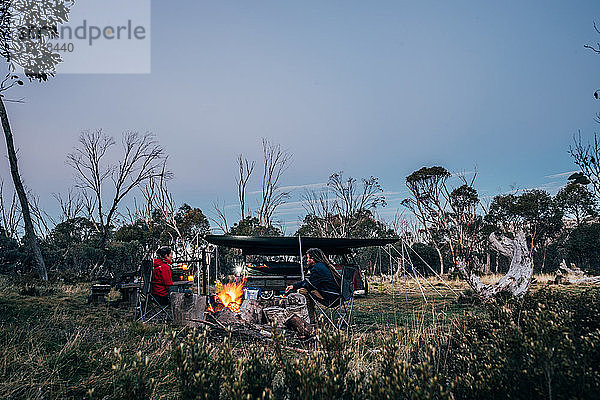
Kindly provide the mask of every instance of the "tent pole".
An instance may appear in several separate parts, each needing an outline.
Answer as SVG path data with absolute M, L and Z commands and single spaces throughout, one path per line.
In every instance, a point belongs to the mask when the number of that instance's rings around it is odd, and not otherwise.
M 299 249 L 300 263 L 301 275 L 301 279 L 303 280 L 305 279 L 304 274 L 302 259 L 303 255 L 302 250 L 301 236 L 300 235 L 298 236 L 299 242 Z

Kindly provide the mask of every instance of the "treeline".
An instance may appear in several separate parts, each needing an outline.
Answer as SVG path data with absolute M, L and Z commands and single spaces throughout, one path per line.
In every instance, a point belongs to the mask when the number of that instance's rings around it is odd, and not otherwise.
M 357 178 L 344 176 L 343 171 L 331 174 L 325 187 L 305 191 L 302 195 L 303 219 L 294 235 L 328 237 L 398 237 L 398 244 L 388 249 L 364 249 L 357 253 L 359 263 L 371 274 L 388 274 L 410 269 L 422 274 L 451 273 L 459 260 L 465 260 L 471 270 L 478 273 L 505 272 L 510 261 L 490 248 L 489 234 L 498 231 L 509 237 L 520 231 L 525 233 L 536 272 L 554 272 L 563 260 L 593 274 L 600 273 L 600 225 L 598 209 L 600 167 L 594 155 L 600 153 L 599 144 L 584 145 L 579 137 L 571 151 L 574 161 L 581 171 L 572 175 L 554 197 L 544 190 L 535 189 L 497 195 L 488 202 L 482 201 L 475 187 L 476 174 L 457 176 L 440 166 L 424 167 L 415 171 L 404 179 L 410 195 L 402 201 L 402 207 L 408 214 L 399 211 L 391 221 L 383 221 L 377 214 L 378 209 L 387 205 L 383 190 L 377 177 Z M 227 234 L 273 236 L 288 234 L 277 217 L 279 208 L 290 199 L 291 193 L 281 186 L 281 179 L 292 158 L 291 153 L 266 139 L 262 139 L 263 157 L 257 184 L 261 188 L 256 209 L 248 207 L 246 188 L 253 178 L 257 163 L 240 155 L 236 158 L 239 173 L 236 178 L 240 220 L 230 225 L 224 206 L 215 202 L 210 216 L 187 204 L 177 206 L 167 184 L 172 175 L 167 166 L 165 152 L 152 133 L 124 132 L 118 147 L 116 140 L 99 130 L 83 132 L 72 152 L 67 155 L 67 162 L 76 174 L 76 186 L 65 195 L 55 195 L 62 211 L 57 220 L 49 217 L 39 206 L 34 196 L 30 202 L 43 256 L 51 276 L 69 278 L 117 278 L 122 272 L 136 270 L 142 258 L 150 257 L 160 245 L 173 245 L 179 258 L 196 258 L 204 236 L 212 230 Z M 25 274 L 35 271 L 35 262 L 21 232 L 20 210 L 15 199 L 7 201 L 0 186 L 0 273 Z M 234 252 L 221 252 L 222 271 L 228 272 L 235 261 Z M 133 206 L 125 207 L 123 199 L 128 197 Z M 133 197 L 133 191 L 142 195 L 142 202 Z

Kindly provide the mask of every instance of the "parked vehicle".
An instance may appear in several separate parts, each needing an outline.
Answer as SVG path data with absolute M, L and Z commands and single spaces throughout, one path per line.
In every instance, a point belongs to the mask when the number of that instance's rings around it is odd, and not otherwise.
M 246 278 L 246 287 L 259 289 L 261 298 L 269 298 L 283 293 L 288 285 L 302 279 L 302 272 L 300 263 L 298 259 L 302 252 L 313 247 L 320 248 L 331 258 L 339 272 L 343 272 L 345 266 L 357 266 L 354 278 L 355 295 L 368 295 L 368 284 L 361 271 L 360 266 L 356 263 L 351 262 L 352 249 L 373 246 L 382 246 L 396 242 L 398 239 L 352 239 L 330 238 L 294 237 L 261 237 L 218 235 L 210 235 L 205 238 L 209 243 L 226 247 L 241 249 L 244 257 L 244 267 L 241 272 Z

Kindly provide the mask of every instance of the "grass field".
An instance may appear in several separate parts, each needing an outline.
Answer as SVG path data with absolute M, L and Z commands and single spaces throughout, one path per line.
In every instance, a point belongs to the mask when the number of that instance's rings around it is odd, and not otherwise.
M 111 292 L 107 305 L 87 305 L 90 284 L 59 284 L 15 282 L 5 276 L 0 278 L 0 399 L 42 398 L 54 399 L 71 398 L 118 398 L 124 365 L 132 366 L 139 351 L 146 372 L 148 379 L 155 379 L 154 398 L 177 398 L 175 369 L 172 354 L 173 337 L 186 334 L 187 330 L 176 326 L 133 322 L 133 309 L 117 306 L 118 292 Z M 399 332 L 400 351 L 407 354 L 419 343 L 437 341 L 452 326 L 460 325 L 465 313 L 484 313 L 483 306 L 457 304 L 457 293 L 466 287 L 460 282 L 430 281 L 430 283 L 398 280 L 395 284 L 375 278 L 370 284 L 370 296 L 355 300 L 355 333 L 350 339 L 355 345 L 355 362 L 368 363 L 371 356 L 392 331 Z M 539 276 L 532 290 L 545 286 L 547 279 Z M 561 290 L 576 292 L 581 288 L 569 286 Z M 243 351 L 245 345 L 233 343 L 233 347 Z

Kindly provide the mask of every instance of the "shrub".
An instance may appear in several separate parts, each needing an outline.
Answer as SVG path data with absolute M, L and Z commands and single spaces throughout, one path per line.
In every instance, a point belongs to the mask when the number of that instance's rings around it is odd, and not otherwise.
M 115 374 L 114 384 L 115 388 L 114 394 L 115 398 L 119 398 L 131 400 L 145 400 L 151 398 L 155 386 L 155 382 L 154 378 L 149 377 L 149 356 L 143 357 L 141 351 L 137 352 L 134 359 L 127 359 L 121 353 L 121 349 L 115 348 L 113 356 L 115 360 L 112 367 Z M 93 392 L 89 394 L 91 396 Z
M 232 382 L 233 374 L 240 372 L 234 370 L 235 363 L 228 337 L 218 346 L 209 340 L 207 331 L 199 331 L 195 330 L 174 344 L 174 351 L 176 366 L 176 372 L 180 387 L 182 399 L 195 399 L 218 400 L 223 382 Z
M 445 381 L 453 382 L 453 394 L 458 398 L 492 399 L 497 398 L 594 398 L 600 388 L 600 372 L 597 361 L 600 357 L 600 333 L 597 315 L 600 310 L 600 295 L 596 289 L 576 294 L 564 293 L 548 290 L 541 290 L 521 300 L 490 305 L 487 318 L 471 316 L 465 320 L 463 325 L 452 333 L 448 347 L 439 349 L 446 357 Z
M 371 374 L 368 390 L 368 398 L 377 399 L 452 399 L 451 395 L 436 373 L 433 367 L 434 363 L 435 349 L 430 346 L 422 352 L 420 359 L 410 362 L 400 358 L 400 337 L 395 333 L 386 338 L 382 347 L 382 353 L 375 371 Z

